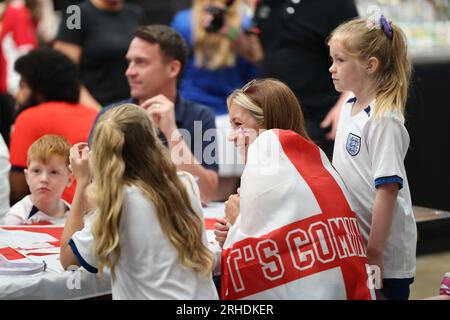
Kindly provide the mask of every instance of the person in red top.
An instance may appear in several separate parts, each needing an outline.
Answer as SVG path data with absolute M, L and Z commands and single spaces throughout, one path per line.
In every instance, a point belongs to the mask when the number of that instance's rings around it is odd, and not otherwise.
M 1 17 L 0 44 L 0 103 L 1 133 L 4 137 L 6 142 L 9 143 L 9 133 L 13 118 L 14 108 L 10 94 L 14 95 L 18 89 L 19 75 L 14 70 L 14 64 L 18 57 L 25 54 L 38 46 L 36 26 L 28 7 L 26 5 L 24 0 L 5 0 L 6 7 Z
M 11 135 L 10 152 L 11 171 L 10 175 L 11 191 L 11 204 L 15 203 L 29 193 L 23 172 L 27 164 L 27 150 L 31 144 L 45 134 L 62 135 L 72 144 L 87 140 L 90 129 L 98 112 L 91 108 L 78 104 L 79 94 L 79 83 L 77 67 L 70 59 L 60 52 L 46 48 L 34 50 L 18 59 L 15 65 L 15 69 L 21 76 L 19 90 L 15 97 L 19 110 Z M 74 184 L 64 191 L 62 198 L 71 204 L 75 188 Z
M 31 50 L 38 47 L 38 42 L 36 32 L 36 26 L 28 9 L 23 0 L 6 1 L 7 5 L 1 20 L 0 44 L 1 42 L 0 53 L 0 92 L 4 94 L 8 93 L 15 94 L 18 88 L 19 76 L 14 71 L 14 64 L 18 57 L 25 54 Z

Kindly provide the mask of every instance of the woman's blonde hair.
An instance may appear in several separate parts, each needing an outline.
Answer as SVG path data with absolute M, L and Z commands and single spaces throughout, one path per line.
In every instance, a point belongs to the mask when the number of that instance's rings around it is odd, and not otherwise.
M 391 39 L 385 32 L 383 27 L 372 24 L 367 20 L 363 19 L 353 19 L 337 27 L 329 37 L 328 44 L 336 40 L 340 41 L 349 54 L 360 61 L 367 61 L 370 57 L 374 57 L 378 59 L 379 63 L 378 69 L 375 75 L 375 88 L 376 104 L 374 114 L 376 118 L 392 110 L 396 111 L 401 118 L 404 119 L 404 112 L 408 93 L 408 89 L 412 70 L 411 63 L 407 55 L 407 42 L 406 37 L 402 30 L 395 23 L 389 23 L 393 33 Z
M 193 25 L 193 47 L 196 66 L 214 70 L 234 66 L 236 62 L 236 55 L 233 50 L 231 41 L 228 37 L 218 33 L 208 32 L 205 29 L 202 25 L 202 18 L 206 6 L 213 2 L 210 0 L 194 0 L 193 7 L 192 23 Z M 228 8 L 224 18 L 228 21 L 230 28 L 238 30 L 241 25 L 241 18 L 239 8 L 241 1 L 237 0 Z
M 265 79 L 253 80 L 240 89 L 236 90 L 227 97 L 227 107 L 230 108 L 231 104 L 236 104 L 250 111 L 251 116 L 265 129 L 278 129 L 291 130 L 310 140 L 305 128 L 303 112 L 297 98 L 290 88 L 282 82 L 275 79 L 267 78 Z
M 202 241 L 204 230 L 204 223 L 200 215 L 193 209 L 186 189 L 177 174 L 176 167 L 171 161 L 167 150 L 158 139 L 150 119 L 143 109 L 131 104 L 125 104 L 105 112 L 96 126 L 94 131 L 92 147 L 91 164 L 94 175 L 93 188 L 94 201 L 97 207 L 98 217 L 94 223 L 92 229 L 95 241 L 95 251 L 99 261 L 99 269 L 101 276 L 104 267 L 110 267 L 112 274 L 112 279 L 115 280 L 115 267 L 121 253 L 119 233 L 119 228 L 124 199 L 124 185 L 132 185 L 138 187 L 142 192 L 154 205 L 162 231 L 177 250 L 181 264 L 202 275 L 207 275 L 213 270 L 214 258 L 212 254 Z

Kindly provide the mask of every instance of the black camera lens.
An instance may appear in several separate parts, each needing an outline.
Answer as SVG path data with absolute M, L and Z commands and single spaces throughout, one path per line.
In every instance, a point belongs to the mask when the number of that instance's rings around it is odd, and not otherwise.
M 211 5 L 207 7 L 206 6 L 205 11 L 209 13 L 213 16 L 213 18 L 210 23 L 205 29 L 207 32 L 211 32 L 212 33 L 217 32 L 223 27 L 224 23 L 224 15 L 226 11 L 226 9 Z

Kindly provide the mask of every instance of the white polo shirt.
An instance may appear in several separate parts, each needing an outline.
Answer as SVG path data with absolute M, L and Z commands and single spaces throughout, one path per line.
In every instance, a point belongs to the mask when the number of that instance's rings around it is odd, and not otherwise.
M 192 270 L 181 265 L 178 252 L 161 229 L 154 206 L 137 187 L 127 185 L 124 189 L 124 201 L 120 224 L 120 238 L 121 255 L 116 265 L 116 279 L 112 284 L 112 299 L 218 299 L 217 291 L 212 280 L 212 276 L 201 276 Z M 84 229 L 75 233 L 69 243 L 80 264 L 91 272 L 97 272 L 97 258 L 93 252 L 94 239 L 91 230 L 91 225 L 95 218 L 95 213 L 87 217 Z M 186 174 L 178 174 L 187 188 L 193 209 L 200 214 L 202 213 L 198 187 L 191 176 Z M 203 242 L 207 247 L 206 233 L 204 233 Z
M 363 238 L 367 244 L 370 232 L 373 207 L 378 186 L 388 183 L 397 182 L 400 188 L 390 234 L 384 254 L 384 269 L 383 278 L 414 278 L 415 272 L 417 232 L 415 220 L 412 211 L 412 204 L 408 182 L 404 165 L 404 161 L 409 145 L 409 135 L 401 119 L 394 112 L 386 114 L 378 120 L 374 118 L 374 100 L 367 108 L 352 116 L 351 110 L 356 98 L 352 97 L 342 108 L 337 130 L 333 156 L 333 165 L 341 176 L 349 191 L 358 217 Z
M 14 205 L 8 212 L 4 218 L 3 223 L 5 225 L 22 225 L 31 224 L 46 223 L 54 225 L 64 225 L 70 212 L 70 206 L 65 200 L 61 199 L 65 206 L 65 211 L 63 217 L 56 217 L 50 216 L 43 212 L 32 203 L 30 194 L 28 195 Z

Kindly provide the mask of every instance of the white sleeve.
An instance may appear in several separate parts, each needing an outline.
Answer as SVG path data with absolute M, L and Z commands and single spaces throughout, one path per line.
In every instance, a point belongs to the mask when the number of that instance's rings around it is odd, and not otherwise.
M 25 224 L 23 219 L 19 216 L 15 214 L 10 210 L 5 216 L 2 222 L 3 225 L 12 226 Z
M 368 133 L 368 150 L 372 165 L 372 174 L 375 187 L 388 183 L 399 183 L 399 189 L 403 188 L 403 181 L 405 178 L 404 160 L 409 146 L 409 135 L 401 120 L 392 115 L 383 117 L 379 120 L 374 119 Z
M 93 235 L 91 231 L 91 226 L 95 216 L 95 214 L 90 214 L 92 215 L 86 216 L 85 225 L 83 229 L 74 233 L 69 241 L 70 246 L 80 265 L 88 271 L 92 273 L 98 273 L 97 265 L 98 267 L 97 259 L 93 251 L 94 240 Z
M 23 225 L 27 223 L 27 218 L 28 214 L 24 204 L 24 201 L 27 196 L 21 200 L 11 207 L 7 213 L 4 217 L 3 222 L 4 225 Z
M 10 169 L 9 156 L 8 149 L 1 135 L 0 136 L 0 224 L 2 219 L 8 211 L 10 207 L 9 197 L 10 195 L 10 190 L 9 173 Z

